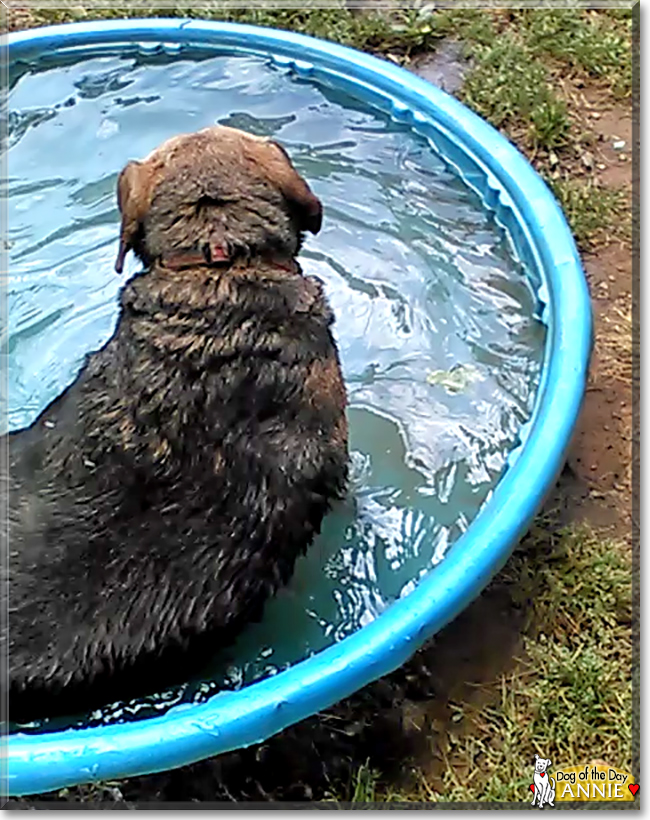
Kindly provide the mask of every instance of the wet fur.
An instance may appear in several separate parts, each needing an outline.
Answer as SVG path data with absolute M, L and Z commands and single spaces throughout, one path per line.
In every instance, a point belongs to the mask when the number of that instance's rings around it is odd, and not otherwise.
M 19 720 L 80 710 L 151 692 L 186 679 L 249 622 L 260 618 L 264 601 L 291 577 L 295 560 L 310 544 L 332 502 L 343 495 L 347 471 L 346 399 L 332 328 L 333 317 L 318 279 L 304 276 L 294 260 L 304 231 L 320 229 L 321 206 L 278 145 L 231 129 L 215 128 L 171 140 L 140 163 L 130 163 L 120 176 L 118 194 L 122 220 L 119 270 L 129 249 L 135 251 L 146 267 L 121 290 L 119 319 L 114 335 L 102 349 L 88 357 L 79 377 L 28 429 L 10 434 L 10 585 L 9 652 L 10 719 Z M 206 244 L 226 248 L 232 261 L 220 268 L 199 264 L 173 271 L 164 265 L 165 256 L 191 251 Z

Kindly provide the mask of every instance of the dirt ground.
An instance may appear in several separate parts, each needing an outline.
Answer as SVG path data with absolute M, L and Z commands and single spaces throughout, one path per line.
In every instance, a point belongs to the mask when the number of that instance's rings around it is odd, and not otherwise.
M 632 444 L 632 364 L 621 351 L 632 330 L 632 251 L 630 242 L 613 241 L 582 255 L 593 302 L 595 330 L 595 346 L 582 416 L 568 460 L 568 466 L 576 480 L 573 502 L 574 516 L 588 520 L 592 526 L 610 528 L 620 537 L 627 539 L 631 536 L 633 451 Z M 606 185 L 624 186 L 632 202 L 632 111 L 620 105 L 608 106 L 596 94 L 586 95 L 585 115 L 590 117 L 590 127 L 598 136 L 596 161 L 601 182 Z M 617 152 L 612 146 L 622 140 L 627 150 Z
M 489 696 L 489 684 L 510 667 L 521 642 L 527 616 L 526 605 L 518 599 L 512 580 L 500 575 L 466 611 L 418 652 L 408 664 L 318 716 L 310 718 L 258 746 L 214 758 L 175 771 L 127 780 L 98 791 L 95 787 L 81 787 L 72 794 L 48 795 L 47 800 L 92 800 L 113 803 L 115 808 L 140 801 L 307 801 L 327 799 L 335 789 L 334 784 L 349 781 L 350 773 L 367 764 L 398 789 L 410 789 L 420 770 L 435 790 L 449 749 L 449 732 L 458 718 L 449 704 L 458 701 L 478 706 Z M 624 342 L 632 332 L 632 242 L 607 238 L 582 256 L 593 300 L 596 335 L 591 374 L 580 421 L 565 469 L 548 506 L 559 511 L 560 524 L 584 520 L 603 533 L 611 533 L 631 545 L 632 525 L 632 367 Z M 592 149 L 592 168 L 603 185 L 625 186 L 632 202 L 632 108 L 614 102 L 595 85 L 576 89 L 575 113 L 597 137 Z M 412 67 L 428 79 L 442 83 L 451 92 L 463 78 L 451 45 L 448 70 L 419 59 Z M 23 808 L 33 805 L 34 798 L 18 801 Z

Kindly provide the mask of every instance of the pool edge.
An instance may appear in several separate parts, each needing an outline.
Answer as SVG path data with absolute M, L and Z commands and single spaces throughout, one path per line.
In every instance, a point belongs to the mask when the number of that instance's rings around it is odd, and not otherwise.
M 159 19 L 56 26 L 7 36 L 6 43 L 51 44 L 63 36 L 130 31 L 157 41 L 182 31 L 184 37 L 210 32 L 212 36 L 253 37 L 288 53 L 301 48 L 306 63 L 310 53 L 326 54 L 332 65 L 340 61 L 399 86 L 420 105 L 425 99 L 441 113 L 446 127 L 459 130 L 463 143 L 469 143 L 515 204 L 528 226 L 536 226 L 531 240 L 542 246 L 550 302 L 553 306 L 549 361 L 545 363 L 546 384 L 540 388 L 539 406 L 516 459 L 499 482 L 488 504 L 455 546 L 456 558 L 448 557 L 435 571 L 435 586 L 425 578 L 412 593 L 358 633 L 284 672 L 234 693 L 221 693 L 200 706 L 176 706 L 163 716 L 136 723 L 35 736 L 13 735 L 8 741 L 9 791 L 12 795 L 40 792 L 91 780 L 131 776 L 174 767 L 257 742 L 351 694 L 364 685 L 402 665 L 421 643 L 455 617 L 484 587 L 505 562 L 542 503 L 563 464 L 584 394 L 592 335 L 591 306 L 578 254 L 566 222 L 549 190 L 518 151 L 484 121 L 439 90 L 391 64 L 350 49 L 287 32 L 231 24 Z M 512 505 L 513 494 L 505 492 L 528 476 L 536 478 L 524 503 Z M 553 251 L 545 237 L 554 230 Z M 34 772 L 35 751 L 41 772 Z

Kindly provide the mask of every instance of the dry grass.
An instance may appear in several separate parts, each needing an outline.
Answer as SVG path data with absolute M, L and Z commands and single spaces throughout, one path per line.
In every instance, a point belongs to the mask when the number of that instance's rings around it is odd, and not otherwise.
M 633 374 L 633 350 L 634 340 L 632 306 L 632 296 L 627 292 L 617 297 L 606 315 L 602 317 L 602 323 L 598 336 L 598 344 L 604 364 L 605 374 L 631 385 Z

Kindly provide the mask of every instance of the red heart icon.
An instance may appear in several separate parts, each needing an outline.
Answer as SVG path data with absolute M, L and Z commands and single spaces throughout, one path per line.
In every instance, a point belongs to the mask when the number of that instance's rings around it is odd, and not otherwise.
M 542 777 L 545 777 L 546 773 L 544 772 L 542 772 L 540 773 Z
M 534 792 L 535 791 L 535 787 L 534 784 L 531 784 L 530 786 L 530 790 Z
M 630 784 L 628 787 L 633 796 L 635 796 L 639 789 L 639 785 L 637 784 Z

